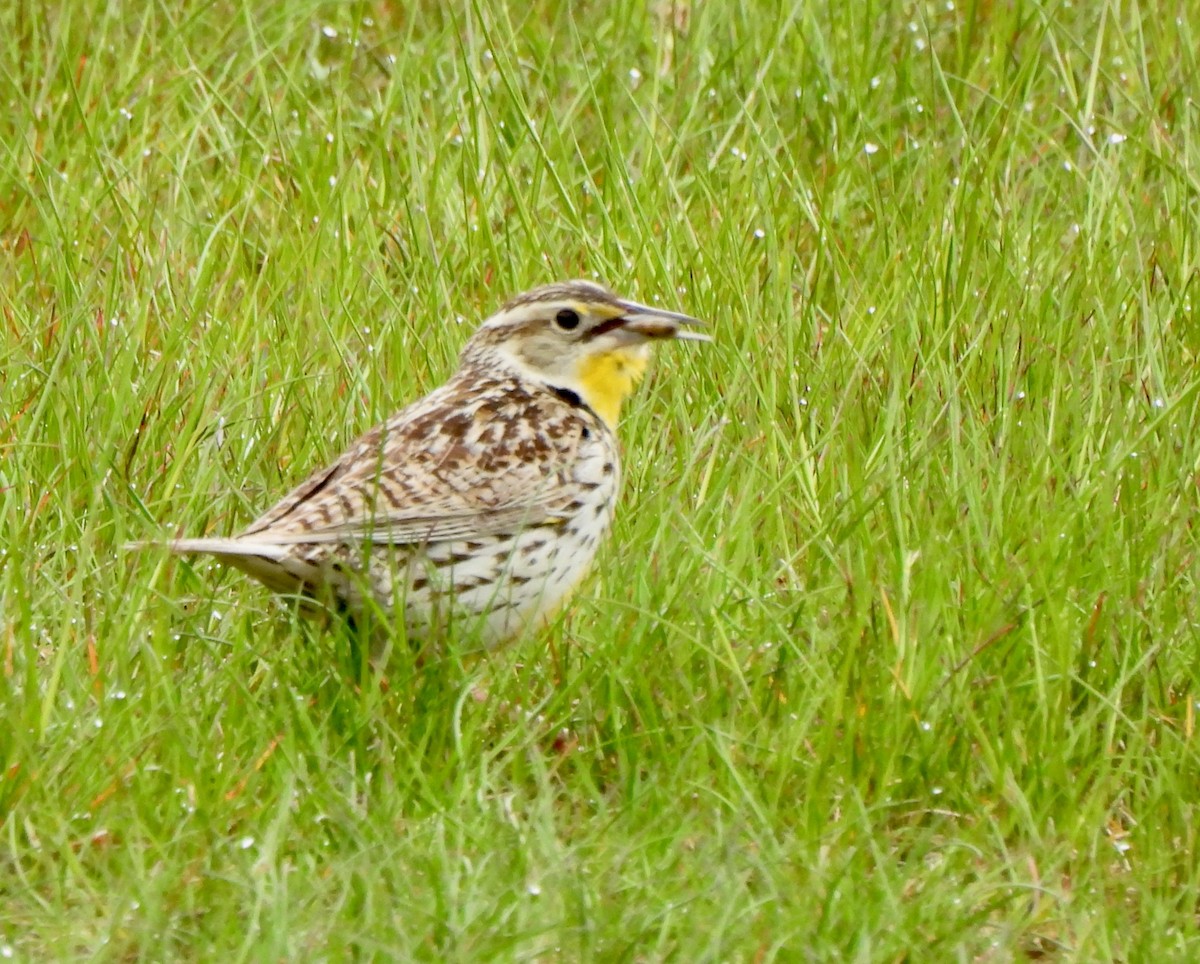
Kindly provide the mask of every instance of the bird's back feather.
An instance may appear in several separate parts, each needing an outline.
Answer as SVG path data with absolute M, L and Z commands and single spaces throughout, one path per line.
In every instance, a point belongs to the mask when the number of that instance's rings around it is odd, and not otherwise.
M 544 524 L 569 515 L 579 494 L 573 475 L 583 447 L 590 450 L 603 434 L 616 452 L 609 431 L 593 413 L 569 407 L 547 389 L 533 389 L 507 374 L 492 375 L 461 370 L 454 379 L 362 437 L 338 461 L 315 472 L 246 529 L 239 538 L 282 544 L 324 544 L 370 540 L 387 545 L 420 545 L 454 539 L 477 537 Z

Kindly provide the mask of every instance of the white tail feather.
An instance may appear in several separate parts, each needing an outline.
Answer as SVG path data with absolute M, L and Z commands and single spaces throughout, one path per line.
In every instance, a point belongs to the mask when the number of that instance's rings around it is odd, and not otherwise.
M 176 540 L 164 543 L 150 542 L 134 542 L 125 544 L 124 548 L 128 550 L 137 550 L 153 547 L 163 546 L 178 554 L 208 554 L 220 557 L 255 557 L 273 560 L 282 559 L 287 553 L 289 547 L 277 543 L 250 539 L 226 538 L 193 538 Z
M 254 577 L 276 592 L 288 593 L 307 592 L 310 585 L 320 585 L 321 569 L 301 558 L 289 557 L 292 546 L 251 538 L 195 538 L 175 540 L 163 543 L 131 543 L 125 548 L 165 547 L 174 553 L 183 555 L 207 554 Z
M 250 556 L 275 560 L 281 559 L 287 554 L 290 547 L 273 542 L 248 539 L 226 538 L 195 538 L 176 540 L 168 544 L 171 551 L 180 554 L 202 553 L 222 557 L 245 557 Z

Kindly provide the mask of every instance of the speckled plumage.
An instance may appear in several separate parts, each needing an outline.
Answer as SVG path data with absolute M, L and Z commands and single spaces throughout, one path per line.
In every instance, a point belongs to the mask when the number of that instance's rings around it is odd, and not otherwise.
M 548 620 L 586 573 L 611 520 L 619 485 L 619 452 L 614 430 L 620 399 L 637 383 L 650 341 L 678 337 L 702 337 L 686 331 L 691 318 L 623 300 L 589 281 L 548 285 L 514 298 L 483 324 L 464 349 L 458 370 L 445 384 L 362 436 L 338 460 L 314 473 L 236 537 L 228 539 L 184 539 L 172 544 L 175 551 L 209 553 L 251 574 L 275 591 L 301 594 L 360 616 L 368 596 L 386 612 L 402 607 L 410 639 L 443 631 L 450 619 L 491 645 Z

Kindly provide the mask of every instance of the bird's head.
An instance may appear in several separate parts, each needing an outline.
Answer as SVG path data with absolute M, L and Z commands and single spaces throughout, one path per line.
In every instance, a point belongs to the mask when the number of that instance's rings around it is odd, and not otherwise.
M 596 283 L 580 280 L 545 285 L 513 298 L 482 325 L 463 351 L 463 362 L 498 360 L 520 371 L 523 375 L 554 388 L 570 390 L 614 428 L 623 399 L 633 390 L 646 368 L 653 342 L 672 339 L 708 341 L 709 337 L 693 329 L 702 323 L 688 316 L 622 299 Z

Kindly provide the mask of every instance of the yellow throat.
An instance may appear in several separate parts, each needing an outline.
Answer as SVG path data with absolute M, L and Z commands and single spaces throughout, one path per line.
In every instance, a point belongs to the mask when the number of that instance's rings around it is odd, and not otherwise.
M 620 349 L 602 354 L 585 356 L 580 362 L 577 374 L 583 400 L 594 411 L 612 428 L 616 429 L 622 401 L 634 390 L 646 370 L 648 362 L 648 351 L 640 348 Z

